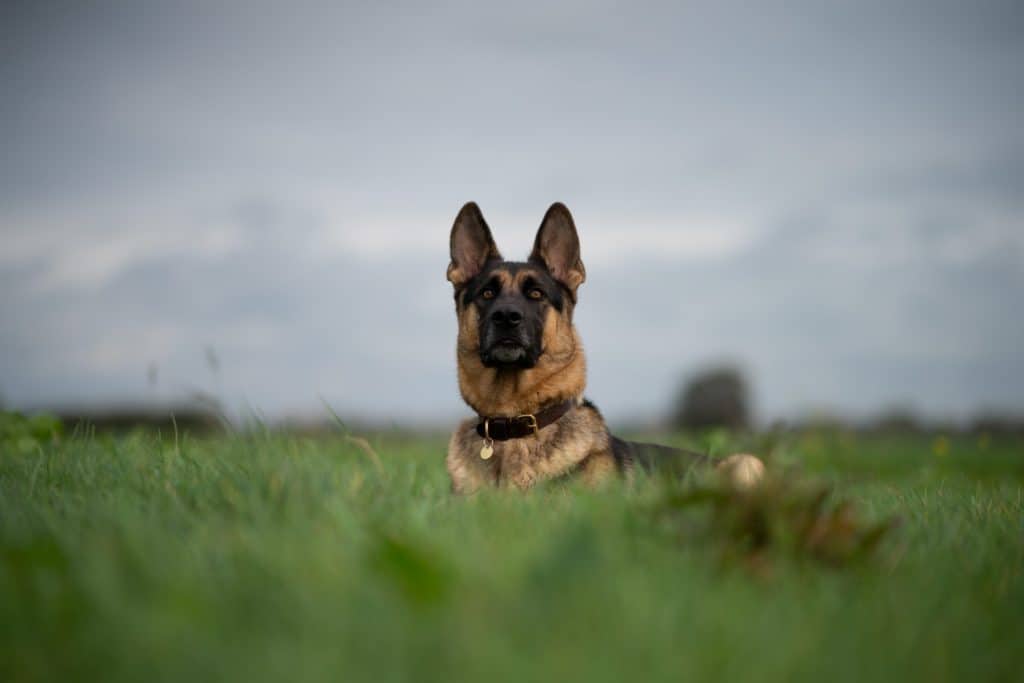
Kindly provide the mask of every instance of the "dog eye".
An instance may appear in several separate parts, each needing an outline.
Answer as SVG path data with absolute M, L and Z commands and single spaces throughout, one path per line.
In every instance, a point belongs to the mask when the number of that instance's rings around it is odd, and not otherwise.
M 535 300 L 539 300 L 543 298 L 544 294 L 543 291 L 537 288 L 529 290 L 528 297 Z
M 482 291 L 482 297 L 485 299 L 493 299 L 495 296 L 495 291 L 489 288 Z

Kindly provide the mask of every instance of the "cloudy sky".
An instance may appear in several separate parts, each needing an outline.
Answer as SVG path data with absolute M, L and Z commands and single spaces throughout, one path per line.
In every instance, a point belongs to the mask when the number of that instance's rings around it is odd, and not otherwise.
M 588 272 L 577 320 L 590 355 L 590 394 L 614 420 L 663 413 L 681 379 L 706 363 L 739 362 L 749 373 L 761 418 L 792 416 L 822 407 L 862 417 L 892 405 L 911 405 L 931 415 L 961 417 L 982 409 L 1024 409 L 1024 8 L 1009 2 L 765 3 L 754 9 L 729 2 L 643 4 L 638 2 L 424 3 L 4 2 L 0 21 L 0 395 L 8 406 L 174 400 L 198 388 L 272 416 L 322 412 L 320 396 L 344 413 L 389 420 L 449 418 L 463 413 L 454 379 L 454 315 L 446 269 L 448 229 L 463 201 L 479 202 L 506 256 L 524 257 L 546 206 L 559 199 L 575 212 Z

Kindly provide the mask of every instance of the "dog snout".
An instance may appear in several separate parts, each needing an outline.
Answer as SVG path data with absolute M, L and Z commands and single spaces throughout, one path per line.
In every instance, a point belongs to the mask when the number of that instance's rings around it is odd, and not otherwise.
M 522 312 L 515 307 L 507 306 L 497 308 L 491 312 L 490 319 L 492 323 L 496 326 L 507 329 L 511 329 L 520 325 L 523 319 Z

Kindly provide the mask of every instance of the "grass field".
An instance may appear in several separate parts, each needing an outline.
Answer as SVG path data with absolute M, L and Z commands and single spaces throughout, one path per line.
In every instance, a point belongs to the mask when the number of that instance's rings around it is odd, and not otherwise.
M 822 432 L 788 436 L 774 445 L 772 468 L 788 477 L 830 483 L 865 525 L 895 516 L 901 523 L 872 551 L 845 562 L 820 562 L 798 544 L 779 542 L 752 556 L 743 537 L 731 537 L 702 505 L 665 511 L 670 489 L 654 480 L 594 492 L 559 484 L 524 495 L 492 492 L 469 500 L 450 497 L 443 465 L 444 437 L 371 436 L 379 461 L 340 436 L 315 439 L 269 433 L 196 438 L 185 435 L 67 436 L 58 443 L 9 440 L 0 451 L 0 681 L 71 680 L 135 681 L 272 680 L 393 681 L 566 680 L 617 681 L 1001 681 L 1024 680 L 1024 447 L 1018 438 L 868 437 Z

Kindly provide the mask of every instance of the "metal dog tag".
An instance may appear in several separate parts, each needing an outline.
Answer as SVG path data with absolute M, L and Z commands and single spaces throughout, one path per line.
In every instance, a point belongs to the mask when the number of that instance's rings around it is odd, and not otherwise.
M 486 460 L 492 457 L 494 451 L 493 446 L 493 442 L 489 439 L 484 441 L 484 443 L 480 451 L 480 455 L 481 459 Z

